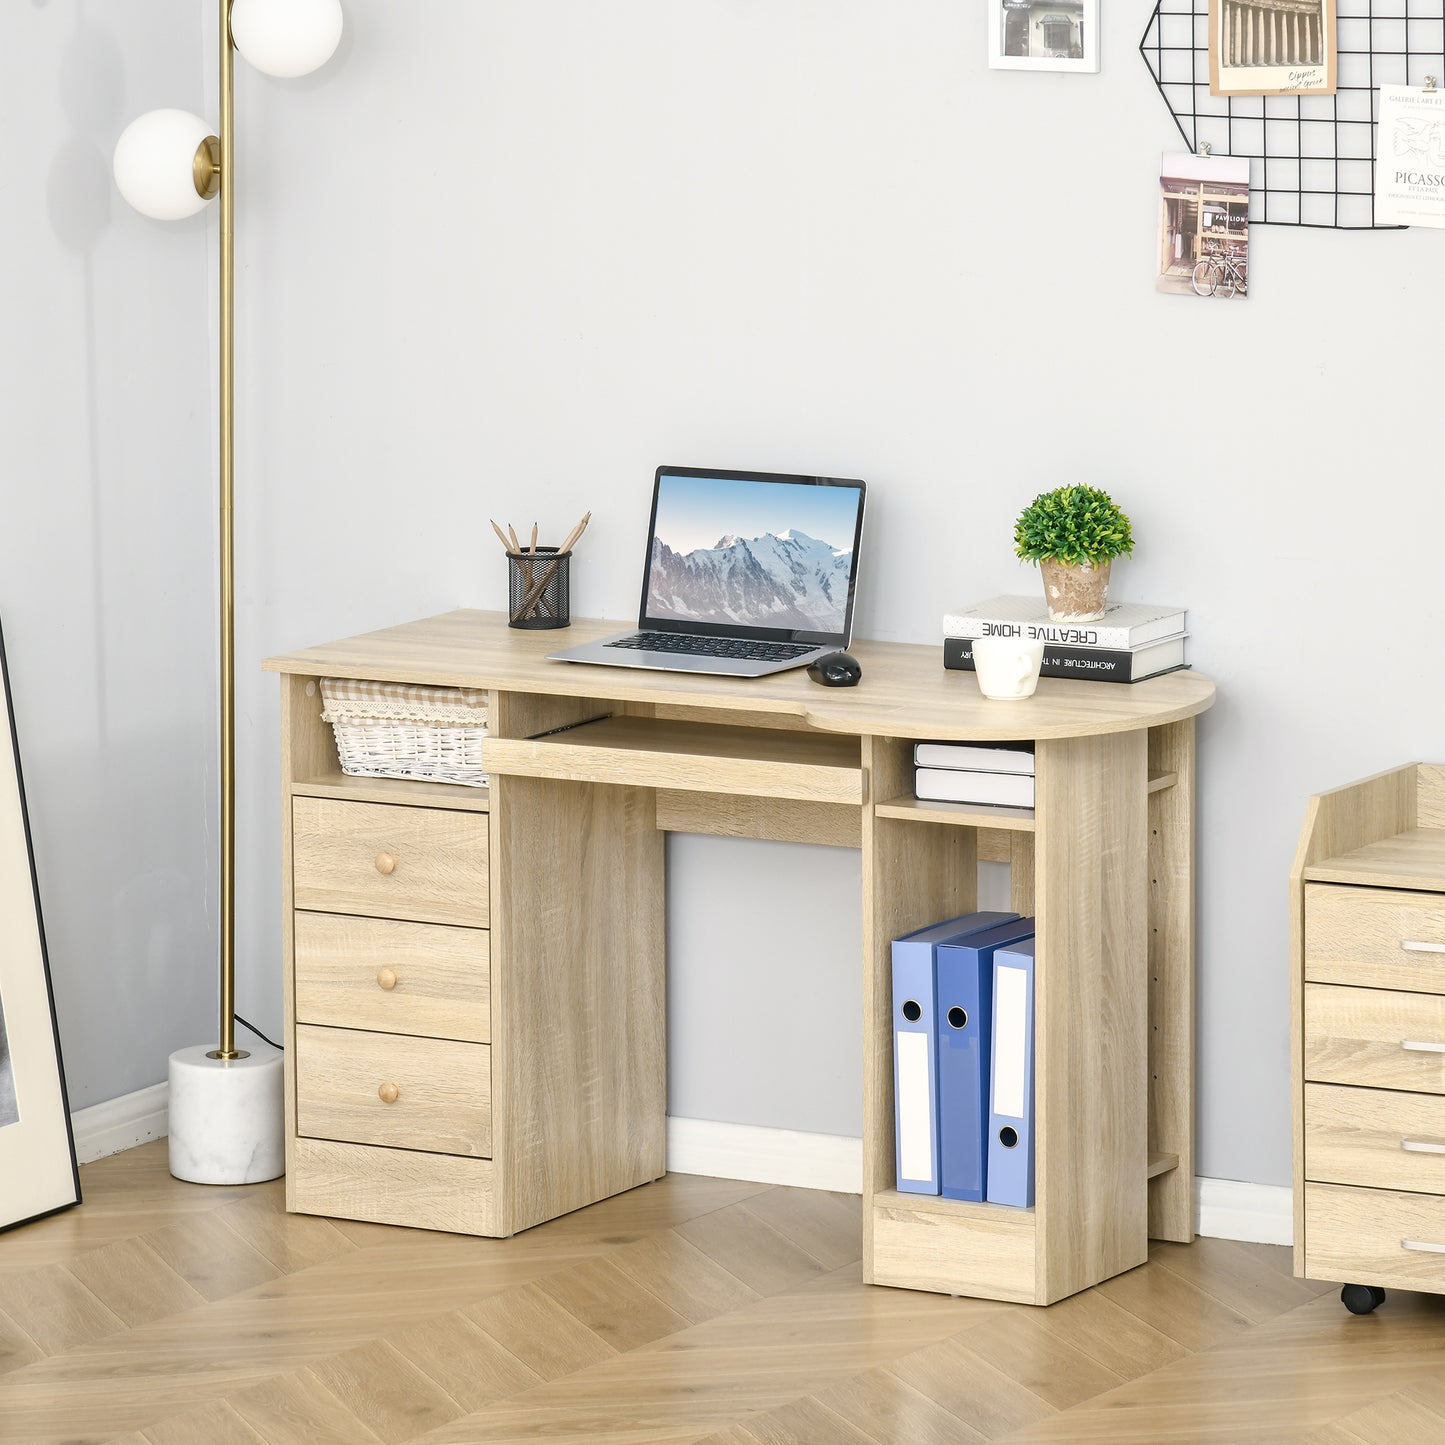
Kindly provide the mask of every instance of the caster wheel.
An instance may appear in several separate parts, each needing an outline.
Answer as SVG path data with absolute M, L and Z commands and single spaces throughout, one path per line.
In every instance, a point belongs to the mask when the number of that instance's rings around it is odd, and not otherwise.
M 1359 1315 L 1369 1314 L 1386 1300 L 1386 1292 L 1382 1287 L 1347 1284 L 1341 1289 L 1341 1301 L 1350 1312 Z

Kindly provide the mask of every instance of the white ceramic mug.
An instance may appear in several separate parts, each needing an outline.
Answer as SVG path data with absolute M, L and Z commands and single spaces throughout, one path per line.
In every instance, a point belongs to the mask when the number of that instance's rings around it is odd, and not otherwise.
M 985 637 L 973 640 L 972 653 L 980 690 L 985 697 L 996 700 L 1020 700 L 1032 696 L 1036 688 L 1044 651 L 1044 642 L 1004 637 Z

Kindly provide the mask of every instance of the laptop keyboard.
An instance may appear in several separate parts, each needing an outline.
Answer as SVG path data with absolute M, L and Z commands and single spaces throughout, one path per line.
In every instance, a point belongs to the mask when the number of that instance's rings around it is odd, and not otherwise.
M 690 656 L 696 656 L 766 662 L 788 661 L 817 650 L 817 644 L 771 642 L 748 639 L 664 633 L 641 632 L 609 642 L 606 646 Z

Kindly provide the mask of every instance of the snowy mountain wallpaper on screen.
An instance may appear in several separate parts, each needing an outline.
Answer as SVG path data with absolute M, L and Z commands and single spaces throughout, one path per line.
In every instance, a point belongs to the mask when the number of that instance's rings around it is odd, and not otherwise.
M 845 629 L 859 494 L 852 489 L 725 480 L 664 477 L 649 568 L 647 615 L 655 619 L 791 628 L 812 632 L 842 633 Z

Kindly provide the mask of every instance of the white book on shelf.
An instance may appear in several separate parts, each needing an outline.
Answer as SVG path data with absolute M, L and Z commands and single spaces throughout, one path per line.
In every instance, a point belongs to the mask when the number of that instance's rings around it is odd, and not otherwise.
M 917 768 L 916 773 L 916 797 L 926 801 L 945 801 L 1031 808 L 1035 805 L 1035 779 L 1031 774 L 999 773 L 954 769 Z
M 1062 623 L 1050 621 L 1046 600 L 1041 596 L 1000 596 L 943 616 L 944 637 L 972 638 L 999 635 L 1043 641 L 1058 646 L 1094 647 L 1117 650 L 1129 650 L 1184 631 L 1186 610 L 1177 606 L 1116 602 L 1107 604 L 1104 617 L 1094 622 Z
M 915 763 L 917 767 L 951 769 L 978 770 L 999 773 L 1033 774 L 1035 770 L 1035 755 L 1032 743 L 971 744 L 939 742 L 920 742 L 915 744 Z

